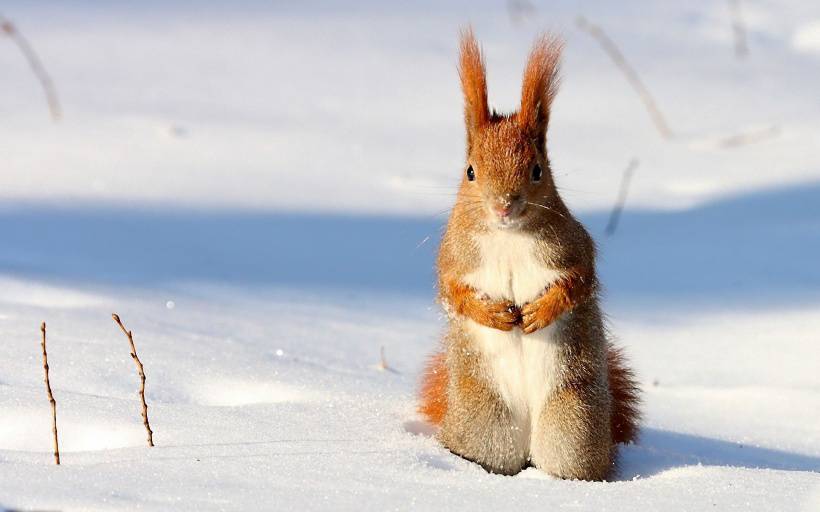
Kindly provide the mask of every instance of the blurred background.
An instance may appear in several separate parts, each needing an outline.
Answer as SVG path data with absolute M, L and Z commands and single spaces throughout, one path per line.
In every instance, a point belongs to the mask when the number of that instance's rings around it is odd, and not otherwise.
M 815 509 L 820 500 L 820 383 L 817 370 L 820 287 L 820 2 L 792 0 L 702 0 L 685 2 L 529 0 L 415 1 L 75 1 L 11 0 L 0 3 L 0 415 L 0 466 L 0 505 L 39 508 L 151 507 L 160 511 L 181 495 L 192 511 L 243 503 L 250 510 L 279 490 L 296 509 L 322 495 L 330 506 L 367 502 L 381 509 L 407 505 L 494 507 L 543 503 L 629 508 L 641 499 L 655 509 L 721 507 L 752 501 L 762 510 Z M 448 454 L 418 426 L 413 399 L 418 373 L 444 325 L 434 298 L 433 258 L 464 167 L 462 101 L 456 68 L 458 31 L 471 23 L 487 57 L 490 105 L 502 112 L 517 108 L 524 62 L 535 36 L 549 29 L 566 39 L 561 90 L 554 104 L 548 143 L 555 179 L 565 200 L 597 240 L 608 323 L 637 370 L 646 397 L 642 443 L 623 449 L 621 485 L 594 489 L 531 478 L 497 479 Z M 69 470 L 39 486 L 50 448 L 36 340 L 40 321 L 49 321 L 53 377 Z M 146 454 L 134 403 L 133 366 L 109 315 L 113 310 L 134 330 L 147 372 L 160 463 Z M 134 491 L 122 465 L 152 484 Z
M 548 140 L 555 176 L 566 200 L 600 236 L 619 194 L 625 170 L 635 160 L 623 217 L 616 236 L 601 242 L 609 286 L 618 291 L 718 294 L 778 293 L 778 300 L 814 294 L 820 286 L 817 234 L 820 102 L 820 8 L 812 2 L 742 1 L 668 3 L 499 0 L 474 2 L 193 2 L 4 2 L 2 14 L 30 41 L 54 86 L 62 118 L 53 123 L 42 88 L 11 37 L 0 38 L 0 153 L 3 159 L 0 175 L 0 270 L 7 274 L 79 279 L 264 281 L 270 283 L 420 287 L 430 293 L 429 264 L 464 164 L 462 104 L 455 66 L 458 29 L 472 23 L 486 53 L 491 105 L 502 112 L 516 108 L 524 60 L 535 35 L 548 29 L 567 39 L 562 86 Z M 626 61 L 619 64 L 589 28 L 598 28 Z M 653 113 L 628 78 L 630 70 L 642 84 Z

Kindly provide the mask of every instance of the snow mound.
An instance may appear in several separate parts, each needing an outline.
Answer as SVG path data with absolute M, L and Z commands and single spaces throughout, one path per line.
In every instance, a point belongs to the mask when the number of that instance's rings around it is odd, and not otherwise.
M 64 414 L 58 404 L 58 424 L 60 448 L 61 453 L 96 451 L 108 450 L 145 445 L 145 435 L 141 425 L 135 422 L 106 420 L 82 417 L 75 414 Z M 33 452 L 52 452 L 51 410 L 45 406 L 41 408 L 0 408 L 0 416 L 14 420 L 0 422 L 0 450 L 9 450 Z

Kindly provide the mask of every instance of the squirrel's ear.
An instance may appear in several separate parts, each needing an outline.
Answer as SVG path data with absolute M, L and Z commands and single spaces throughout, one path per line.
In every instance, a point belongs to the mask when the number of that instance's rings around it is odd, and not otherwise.
M 487 97 L 486 75 L 485 66 L 481 50 L 474 36 L 472 28 L 468 28 L 461 31 L 460 46 L 459 74 L 465 101 L 465 120 L 469 144 L 475 131 L 489 123 L 489 111 Z
M 551 104 L 557 92 L 559 81 L 559 66 L 563 43 L 559 38 L 545 34 L 537 39 L 530 54 L 523 78 L 521 104 L 518 119 L 519 125 L 525 130 L 529 131 L 539 143 L 543 143 L 549 123 Z

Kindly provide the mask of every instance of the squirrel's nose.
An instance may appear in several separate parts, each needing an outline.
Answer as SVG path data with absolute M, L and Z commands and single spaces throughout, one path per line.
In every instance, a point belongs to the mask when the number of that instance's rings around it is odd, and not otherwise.
M 506 218 L 510 216 L 520 200 L 520 194 L 516 194 L 514 195 L 510 195 L 496 203 L 495 207 L 495 211 L 498 216 L 502 218 Z

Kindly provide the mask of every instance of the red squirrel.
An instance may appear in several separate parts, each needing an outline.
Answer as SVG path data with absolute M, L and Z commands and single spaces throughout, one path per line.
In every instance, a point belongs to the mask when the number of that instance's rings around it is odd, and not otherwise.
M 448 316 L 448 327 L 441 351 L 432 357 L 422 381 L 419 411 L 439 427 L 437 437 L 446 448 L 494 473 L 513 475 L 531 464 L 547 473 L 564 479 L 603 480 L 613 475 L 618 443 L 634 442 L 638 428 L 639 387 L 621 352 L 609 342 L 599 305 L 594 242 L 581 223 L 574 218 L 558 194 L 552 176 L 546 141 L 552 102 L 556 95 L 562 42 L 546 34 L 536 40 L 524 72 L 520 111 L 504 115 L 488 109 L 485 62 L 471 29 L 461 34 L 459 72 L 465 103 L 467 155 L 459 192 L 440 246 L 437 261 L 439 300 Z

